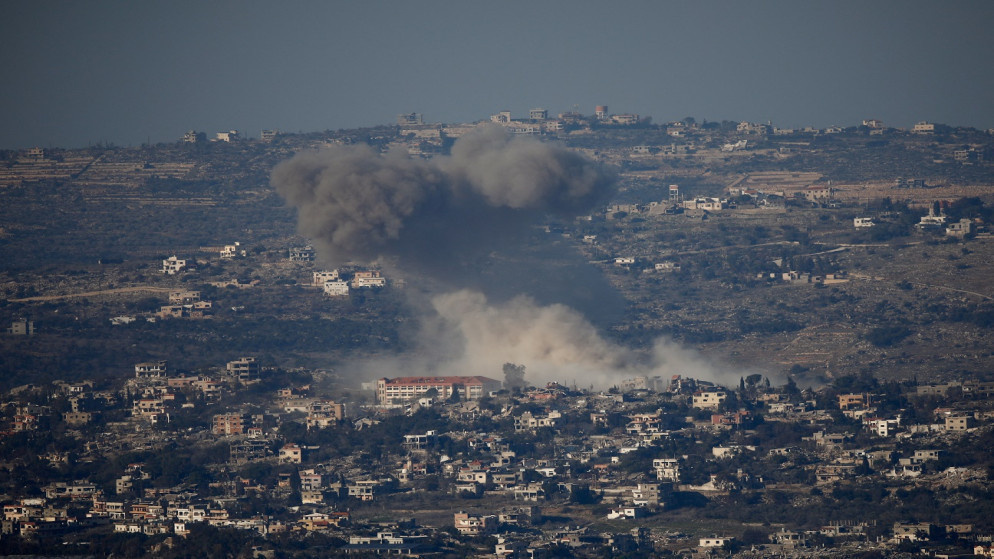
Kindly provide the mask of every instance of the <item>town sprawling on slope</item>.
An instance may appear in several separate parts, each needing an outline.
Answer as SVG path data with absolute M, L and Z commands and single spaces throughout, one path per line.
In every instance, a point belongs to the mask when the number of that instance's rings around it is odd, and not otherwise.
M 427 124 L 419 114 L 402 115 L 394 126 L 304 134 L 263 131 L 259 139 L 191 132 L 173 144 L 0 152 L 0 430 L 1 555 L 317 557 L 384 554 L 462 557 L 838 556 L 994 555 L 994 399 L 993 293 L 988 279 L 994 271 L 994 134 L 924 122 L 903 131 L 871 119 L 853 127 L 791 130 L 753 123 L 680 121 L 660 124 L 600 107 L 593 116 L 535 110 L 522 120 L 500 112 L 486 121 L 512 134 L 557 142 L 617 172 L 617 192 L 588 215 L 550 217 L 527 233 L 535 263 L 516 264 L 536 284 L 558 285 L 556 251 L 577 255 L 612 291 L 593 320 L 603 346 L 636 354 L 671 351 L 668 366 L 645 370 L 606 367 L 601 377 L 559 378 L 541 362 L 508 362 L 475 370 L 416 372 L 403 367 L 423 352 L 421 310 L 411 302 L 424 284 L 417 272 L 375 262 L 323 263 L 320 244 L 297 233 L 295 213 L 269 183 L 273 167 L 301 152 L 333 145 L 369 145 L 379 153 L 401 150 L 417 161 L 443 156 L 477 124 Z M 565 256 L 559 273 L 574 274 L 576 264 Z

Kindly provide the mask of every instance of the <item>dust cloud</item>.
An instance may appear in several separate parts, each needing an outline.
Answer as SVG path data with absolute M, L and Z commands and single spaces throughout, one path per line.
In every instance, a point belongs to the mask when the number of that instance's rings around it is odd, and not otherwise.
M 320 259 L 330 267 L 351 262 L 375 262 L 407 278 L 413 306 L 419 316 L 414 352 L 400 356 L 366 360 L 349 366 L 365 377 L 428 375 L 481 375 L 499 378 L 504 362 L 526 365 L 527 381 L 538 384 L 549 381 L 606 387 L 636 375 L 680 374 L 702 379 L 729 382 L 739 374 L 723 374 L 696 353 L 667 340 L 659 340 L 652 351 L 637 352 L 604 338 L 598 330 L 621 318 L 627 303 L 595 267 L 584 261 L 571 242 L 538 231 L 536 226 L 551 217 L 567 219 L 592 210 L 608 201 L 616 186 L 614 173 L 559 144 L 511 135 L 498 126 L 482 126 L 455 141 L 450 154 L 425 161 L 398 150 L 382 153 L 366 145 L 338 146 L 297 155 L 275 167 L 270 180 L 279 193 L 298 211 L 298 231 L 313 241 Z

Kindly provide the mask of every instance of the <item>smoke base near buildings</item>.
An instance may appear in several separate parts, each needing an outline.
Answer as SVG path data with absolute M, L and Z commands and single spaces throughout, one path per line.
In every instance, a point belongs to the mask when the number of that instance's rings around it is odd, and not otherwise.
M 351 261 L 376 262 L 406 277 L 419 320 L 413 354 L 352 364 L 365 377 L 424 375 L 478 375 L 499 377 L 504 362 L 526 365 L 529 383 L 547 380 L 605 387 L 637 374 L 681 374 L 719 381 L 723 376 L 697 354 L 661 339 L 651 351 L 640 354 L 604 339 L 597 329 L 621 317 L 627 303 L 598 270 L 584 261 L 576 250 L 560 240 L 536 235 L 535 226 L 550 217 L 570 218 L 606 203 L 615 189 L 613 172 L 558 144 L 511 136 L 500 127 L 484 126 L 454 142 L 450 155 L 424 161 L 396 151 L 381 153 L 366 145 L 340 146 L 299 154 L 275 167 L 271 179 L 278 192 L 298 211 L 298 231 L 313 241 L 320 260 L 332 267 Z

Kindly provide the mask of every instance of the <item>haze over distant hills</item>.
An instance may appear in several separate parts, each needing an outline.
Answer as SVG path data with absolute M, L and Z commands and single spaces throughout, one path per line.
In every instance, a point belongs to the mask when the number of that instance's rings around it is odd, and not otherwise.
M 983 128 L 994 127 L 994 107 L 989 103 L 994 77 L 987 69 L 994 58 L 994 3 L 978 1 L 783 2 L 779 1 L 686 3 L 627 1 L 610 5 L 591 1 L 468 3 L 448 0 L 428 3 L 378 2 L 321 3 L 165 2 L 18 2 L 8 6 L 0 23 L 0 148 L 77 147 L 100 144 L 131 146 L 175 140 L 190 128 L 214 132 L 236 129 L 255 136 L 263 129 L 294 131 L 335 130 L 390 123 L 396 114 L 417 110 L 432 122 L 469 122 L 505 108 L 518 116 L 537 106 L 555 113 L 607 104 L 616 112 L 651 116 L 657 123 L 684 118 L 770 122 L 783 127 L 853 125 L 865 118 L 878 118 L 894 127 L 909 127 L 921 120 Z

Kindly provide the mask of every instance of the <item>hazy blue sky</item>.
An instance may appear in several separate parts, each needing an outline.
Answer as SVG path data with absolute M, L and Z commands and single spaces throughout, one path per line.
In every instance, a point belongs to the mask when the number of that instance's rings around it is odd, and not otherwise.
M 845 1 L 515 1 L 433 0 L 291 1 L 83 1 L 9 0 L 0 15 L 0 148 L 82 146 L 103 141 L 124 145 L 177 140 L 188 128 L 209 133 L 235 128 L 255 138 L 264 127 L 298 132 L 394 123 L 398 113 L 419 112 L 430 122 L 476 121 L 505 108 L 520 117 L 536 106 L 557 113 L 575 107 L 590 115 L 597 104 L 607 104 L 611 113 L 638 113 L 659 122 L 683 118 L 770 121 L 783 127 L 853 125 L 873 116 L 892 126 L 908 127 L 921 120 L 983 128 L 994 128 L 994 1 Z

